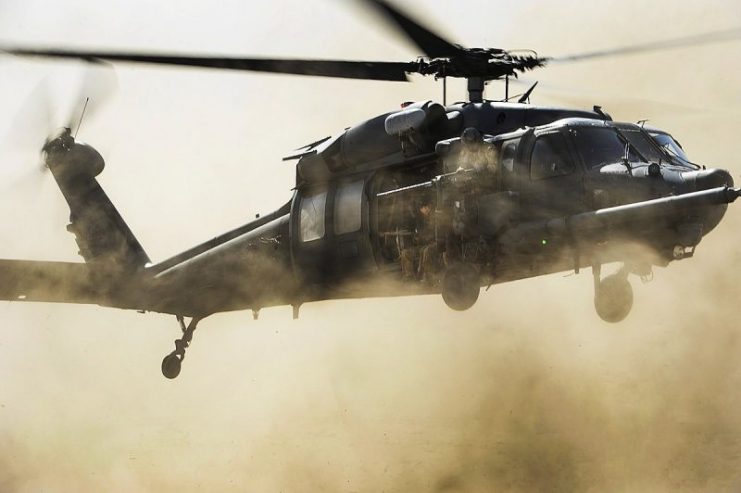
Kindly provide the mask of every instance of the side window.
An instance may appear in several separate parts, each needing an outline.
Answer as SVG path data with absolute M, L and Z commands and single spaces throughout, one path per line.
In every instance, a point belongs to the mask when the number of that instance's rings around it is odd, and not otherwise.
M 334 206 L 334 233 L 338 235 L 355 232 L 361 229 L 362 223 L 362 213 L 364 180 L 359 180 L 352 182 L 343 184 L 336 191 Z
M 578 153 L 580 154 L 587 168 L 597 168 L 607 164 L 618 163 L 622 161 L 625 156 L 626 145 L 614 129 L 605 127 L 578 127 L 570 130 L 572 136 Z M 629 159 L 634 160 L 637 158 L 630 148 Z
M 299 220 L 300 240 L 306 242 L 322 238 L 325 234 L 325 210 L 327 195 L 327 191 L 323 191 L 315 194 L 305 196 L 301 198 L 300 216 Z
M 570 174 L 574 171 L 574 164 L 570 159 L 565 139 L 561 134 L 555 133 L 544 135 L 538 138 L 535 143 L 532 151 L 530 173 L 532 180 L 538 180 Z
M 513 172 L 514 166 L 514 162 L 517 145 L 520 140 L 511 140 L 505 142 L 502 149 L 501 160 L 502 169 L 509 172 Z

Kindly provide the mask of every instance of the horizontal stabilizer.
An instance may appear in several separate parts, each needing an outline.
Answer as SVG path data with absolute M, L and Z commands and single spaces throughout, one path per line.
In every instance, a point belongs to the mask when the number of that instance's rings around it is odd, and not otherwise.
M 86 264 L 79 263 L 14 260 L 4 260 L 0 261 L 0 300 L 13 301 L 31 301 L 98 304 L 103 304 L 106 297 L 96 289 L 91 270 Z

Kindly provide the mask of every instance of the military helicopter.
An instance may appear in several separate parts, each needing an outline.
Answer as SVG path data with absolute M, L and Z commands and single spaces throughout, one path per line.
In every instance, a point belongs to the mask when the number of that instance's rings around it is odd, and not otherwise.
M 450 104 L 425 101 L 409 103 L 304 146 L 284 159 L 297 161 L 294 195 L 277 210 L 164 261 L 153 263 L 95 178 L 105 167 L 104 158 L 92 147 L 77 141 L 69 127 L 49 139 L 42 148 L 45 162 L 70 207 L 69 231 L 75 236 L 84 263 L 0 260 L 0 299 L 88 304 L 176 315 L 182 334 L 161 364 L 164 377 L 176 378 L 198 323 L 210 315 L 223 311 L 252 310 L 256 319 L 262 307 L 291 306 L 296 319 L 303 303 L 331 299 L 439 294 L 453 310 L 466 310 L 476 303 L 481 287 L 563 271 L 592 268 L 595 311 L 606 322 L 619 322 L 627 316 L 634 302 L 629 276 L 651 277 L 653 268 L 693 256 L 699 241 L 721 221 L 727 206 L 741 194 L 727 171 L 694 165 L 670 133 L 643 125 L 615 122 L 606 111 L 540 107 L 529 104 L 535 84 L 514 102 L 509 95 L 509 79 L 546 64 L 739 39 L 740 29 L 558 58 L 491 48 L 467 48 L 451 42 L 384 0 L 363 0 L 416 45 L 425 55 L 412 62 L 382 62 L 216 57 L 71 50 L 0 46 L 0 50 L 10 55 L 184 66 L 386 81 L 405 81 L 410 73 L 442 78 L 466 78 L 469 101 Z M 485 83 L 503 78 L 506 84 L 504 101 L 483 100 Z M 621 262 L 619 272 L 602 278 L 603 264 Z

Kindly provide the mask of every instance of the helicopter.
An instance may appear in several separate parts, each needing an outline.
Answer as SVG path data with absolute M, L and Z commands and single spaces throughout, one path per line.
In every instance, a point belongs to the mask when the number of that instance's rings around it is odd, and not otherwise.
M 467 48 L 449 41 L 385 0 L 365 0 L 425 54 L 412 62 L 381 62 L 217 57 L 89 51 L 0 46 L 0 51 L 11 55 L 119 63 L 139 63 L 401 82 L 413 73 L 443 79 L 443 102 L 415 101 L 303 146 L 284 159 L 297 162 L 293 196 L 275 211 L 163 261 L 154 264 L 96 179 L 106 164 L 95 148 L 77 141 L 70 127 L 49 138 L 42 149 L 45 162 L 71 210 L 68 230 L 74 235 L 85 263 L 0 260 L 0 299 L 88 304 L 176 315 L 182 334 L 160 366 L 165 377 L 176 379 L 198 323 L 210 315 L 224 311 L 251 310 L 256 319 L 262 307 L 291 306 L 296 319 L 303 303 L 332 299 L 439 294 L 453 310 L 465 310 L 476 304 L 482 287 L 551 273 L 591 268 L 594 281 L 594 304 L 598 315 L 607 322 L 619 322 L 629 314 L 634 299 L 628 276 L 651 277 L 653 267 L 692 257 L 701 239 L 720 223 L 728 205 L 741 194 L 727 171 L 694 165 L 670 133 L 639 124 L 616 122 L 598 106 L 591 111 L 530 105 L 534 84 L 514 102 L 509 94 L 509 79 L 549 64 L 741 38 L 741 29 L 604 51 L 553 58 L 492 48 Z M 466 78 L 469 100 L 447 105 L 445 89 L 446 78 Z M 504 101 L 484 100 L 486 82 L 504 79 Z M 623 264 L 617 273 L 602 277 L 602 265 L 614 262 Z

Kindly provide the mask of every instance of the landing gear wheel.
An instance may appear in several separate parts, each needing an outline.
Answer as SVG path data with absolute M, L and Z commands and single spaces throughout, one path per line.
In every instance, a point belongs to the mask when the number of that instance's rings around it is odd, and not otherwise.
M 462 311 L 466 310 L 473 306 L 477 300 L 480 292 L 479 277 L 477 270 L 472 265 L 462 263 L 451 266 L 445 273 L 442 282 L 442 297 L 446 304 L 453 310 Z
M 173 379 L 177 377 L 181 371 L 181 367 L 182 359 L 176 353 L 171 353 L 163 359 L 161 368 L 164 376 L 169 379 Z
M 166 356 L 162 362 L 161 369 L 164 376 L 169 379 L 173 379 L 177 377 L 181 370 L 182 362 L 185 357 L 186 351 L 192 340 L 193 334 L 201 318 L 195 317 L 186 325 L 183 316 L 177 316 L 177 319 L 183 333 L 182 337 L 175 341 L 175 350 Z
M 608 276 L 599 282 L 598 288 L 595 293 L 594 301 L 594 305 L 598 315 L 603 320 L 610 323 L 616 323 L 625 319 L 631 310 L 633 303 L 633 290 L 626 276 L 618 274 Z

